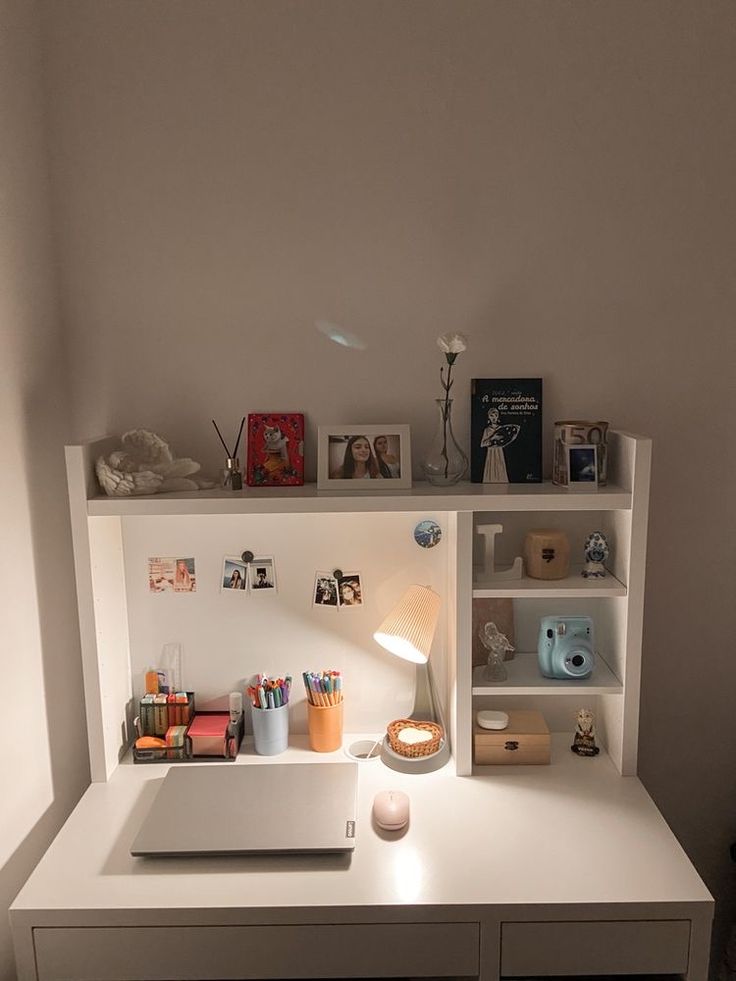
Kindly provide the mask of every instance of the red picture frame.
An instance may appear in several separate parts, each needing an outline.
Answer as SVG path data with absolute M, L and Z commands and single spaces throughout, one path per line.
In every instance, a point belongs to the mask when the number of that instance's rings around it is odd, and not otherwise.
M 253 413 L 248 415 L 247 442 L 247 485 L 254 487 L 304 485 L 304 415 L 300 413 Z

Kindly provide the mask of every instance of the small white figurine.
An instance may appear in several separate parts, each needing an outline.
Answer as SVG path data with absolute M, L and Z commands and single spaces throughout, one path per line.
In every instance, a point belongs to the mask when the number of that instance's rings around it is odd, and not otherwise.
M 581 573 L 584 578 L 604 578 L 606 574 L 605 563 L 609 556 L 610 552 L 606 536 L 597 531 L 590 534 L 585 542 L 584 549 L 586 564 Z
M 121 438 L 123 448 L 112 452 L 107 457 L 101 456 L 96 461 L 95 468 L 98 480 L 103 490 L 110 496 L 148 495 L 162 492 L 196 490 L 213 486 L 211 482 L 191 477 L 200 470 L 200 464 L 188 458 L 175 458 L 168 444 L 158 435 L 147 430 L 139 429 L 124 433 Z
M 505 635 L 501 633 L 493 622 L 488 622 L 479 630 L 479 636 L 482 644 L 489 652 L 487 664 L 483 672 L 484 680 L 493 683 L 502 682 L 508 679 L 508 674 L 504 664 L 505 652 L 514 652 L 514 647 L 510 643 Z
M 592 711 L 588 709 L 580 709 L 577 714 L 577 722 L 573 745 L 571 746 L 571 750 L 578 755 L 583 756 L 596 756 L 600 751 L 595 742 L 595 736 L 594 715 Z

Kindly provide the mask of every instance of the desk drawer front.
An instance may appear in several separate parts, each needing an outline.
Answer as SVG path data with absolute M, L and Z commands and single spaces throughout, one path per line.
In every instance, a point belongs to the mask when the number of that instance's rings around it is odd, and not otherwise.
M 690 921 L 628 921 L 503 923 L 502 928 L 501 957 L 501 974 L 508 977 L 598 974 L 685 974 L 688 966 Z
M 175 977 L 181 981 L 202 981 L 235 979 L 328 978 L 419 976 L 431 977 L 468 976 L 479 974 L 479 925 L 475 923 L 412 923 L 316 926 L 138 927 L 101 928 L 38 928 L 33 931 L 39 981 L 142 981 Z

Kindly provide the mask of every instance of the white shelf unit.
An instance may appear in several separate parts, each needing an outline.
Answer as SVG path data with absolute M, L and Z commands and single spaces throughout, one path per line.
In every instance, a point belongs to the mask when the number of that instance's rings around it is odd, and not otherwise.
M 618 777 L 635 769 L 650 442 L 616 433 L 610 443 L 616 489 L 574 496 L 547 485 L 528 490 L 461 487 L 437 494 L 419 486 L 406 496 L 321 496 L 308 487 L 297 494 L 174 496 L 131 501 L 97 499 L 91 464 L 101 445 L 68 448 L 68 466 L 93 782 L 10 908 L 19 981 L 66 981 L 70 978 L 149 981 L 162 978 L 413 977 L 474 977 L 481 981 L 530 976 L 677 975 L 689 981 L 706 981 L 713 901 L 639 780 Z M 394 603 L 408 577 L 435 585 L 443 597 L 443 619 L 431 656 L 449 703 L 457 774 L 471 773 L 471 710 L 494 698 L 472 679 L 473 515 L 490 512 L 504 525 L 503 546 L 514 549 L 522 531 L 540 518 L 580 532 L 587 520 L 601 521 L 614 540 L 613 581 L 600 593 L 580 595 L 573 582 L 531 592 L 523 581 L 517 585 L 519 649 L 531 651 L 528 641 L 541 606 L 551 602 L 595 609 L 610 673 L 599 670 L 586 689 L 541 684 L 531 655 L 517 656 L 504 705 L 543 703 L 550 716 L 581 692 L 597 700 L 606 752 L 584 761 L 569 752 L 569 724 L 554 726 L 550 766 L 486 768 L 472 779 L 458 779 L 451 764 L 426 775 L 390 773 L 377 761 L 360 764 L 356 815 L 359 841 L 352 857 L 315 855 L 148 859 L 131 857 L 130 844 L 168 766 L 118 765 L 124 725 L 132 705 L 143 648 L 174 623 L 194 636 L 215 614 L 251 643 L 261 621 L 232 596 L 216 596 L 217 555 L 225 542 L 247 535 L 278 548 L 279 595 L 254 602 L 303 658 L 314 622 L 330 623 L 299 600 L 305 568 L 337 546 L 365 570 L 373 608 L 332 620 L 323 644 L 369 635 L 374 614 Z M 174 594 L 147 595 L 144 557 L 147 546 L 197 548 L 198 602 L 179 604 Z M 410 793 L 412 816 L 406 833 L 385 833 L 372 826 L 372 800 L 387 784 Z M 256 757 L 248 738 L 234 766 L 335 760 L 343 754 L 311 754 L 305 735 L 296 734 L 280 760 Z M 417 518 L 438 516 L 445 532 L 441 546 L 424 553 L 410 535 Z M 355 659 L 378 671 L 380 651 L 354 644 Z M 204 670 L 223 671 L 215 649 L 204 651 Z M 346 743 L 367 731 L 347 725 Z
M 596 714 L 598 743 L 607 751 L 620 775 L 636 774 L 643 610 L 651 455 L 650 439 L 618 431 L 610 435 L 611 485 L 592 495 L 563 489 L 537 500 L 527 499 L 525 508 L 506 507 L 503 497 L 487 498 L 458 514 L 456 675 L 454 752 L 458 775 L 489 772 L 489 767 L 473 767 L 472 734 L 474 714 L 480 708 L 535 708 L 543 713 L 552 730 L 573 733 L 576 709 L 590 707 Z M 577 683 L 544 679 L 538 669 L 536 653 L 520 653 L 507 663 L 508 681 L 493 686 L 482 682 L 482 667 L 473 665 L 472 601 L 506 597 L 513 601 L 519 651 L 535 651 L 539 617 L 556 613 L 592 615 L 596 631 L 597 666 L 591 679 Z M 505 530 L 495 541 L 500 552 L 498 567 L 508 566 L 521 551 L 524 533 L 534 527 L 558 527 L 568 532 L 571 542 L 579 542 L 580 551 L 572 557 L 582 562 L 582 543 L 586 533 L 603 529 L 612 545 L 609 574 L 604 580 L 586 581 L 575 564 L 564 580 L 544 582 L 528 578 L 481 583 L 472 556 L 481 552 L 475 525 L 499 522 Z
M 233 494 L 221 490 L 127 498 L 100 497 L 92 467 L 98 454 L 108 451 L 117 442 L 105 439 L 66 448 L 92 779 L 107 781 L 125 754 L 125 731 L 129 727 L 136 697 L 136 658 L 140 660 L 140 618 L 150 618 L 134 594 L 131 565 L 141 568 L 142 529 L 154 529 L 156 542 L 175 542 L 177 529 L 190 528 L 193 540 L 205 542 L 226 528 L 259 528 L 273 522 L 349 522 L 344 527 L 349 540 L 350 523 L 404 517 L 412 528 L 415 520 L 435 515 L 446 533 L 441 548 L 424 552 L 411 543 L 416 558 L 410 561 L 401 553 L 399 567 L 391 568 L 399 544 L 382 545 L 391 601 L 378 574 L 372 577 L 384 609 L 400 595 L 401 576 L 421 576 L 411 562 L 431 568 L 434 584 L 444 595 L 444 617 L 432 664 L 445 702 L 457 775 L 472 774 L 472 719 L 475 708 L 516 699 L 536 707 L 541 700 L 560 721 L 550 727 L 571 731 L 572 703 L 584 693 L 587 706 L 595 708 L 600 741 L 620 774 L 635 774 L 651 446 L 649 439 L 616 431 L 610 435 L 611 484 L 594 492 L 570 491 L 548 483 L 510 486 L 460 484 L 448 489 L 419 484 L 409 491 L 368 493 L 320 492 L 315 487 L 248 489 Z M 509 597 L 514 600 L 522 650 L 534 651 L 535 641 L 529 639 L 540 614 L 558 612 L 592 612 L 605 640 L 604 652 L 592 680 L 583 683 L 548 682 L 536 671 L 536 654 L 522 654 L 509 663 L 510 680 L 503 686 L 485 686 L 472 674 L 472 599 Z M 505 525 L 496 542 L 516 549 L 525 529 L 545 525 L 580 530 L 594 522 L 610 535 L 613 545 L 611 573 L 605 580 L 589 583 L 576 570 L 565 580 L 547 583 L 525 578 L 515 582 L 473 583 L 473 526 L 489 519 Z M 306 563 L 306 544 L 294 546 L 294 562 Z M 275 602 L 288 602 L 288 574 Z M 288 573 L 288 550 L 283 549 L 278 568 Z M 375 650 L 365 650 L 367 660 L 377 657 Z M 151 551 L 150 554 L 173 554 L 173 551 Z

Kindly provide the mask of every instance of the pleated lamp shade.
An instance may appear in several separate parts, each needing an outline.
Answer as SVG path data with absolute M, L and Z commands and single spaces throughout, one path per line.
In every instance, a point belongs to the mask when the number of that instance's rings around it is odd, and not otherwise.
M 432 643 L 437 624 L 441 600 L 439 595 L 427 586 L 411 585 L 400 601 L 389 613 L 373 636 L 378 643 L 391 653 L 413 663 L 422 664 L 428 661 Z

